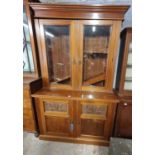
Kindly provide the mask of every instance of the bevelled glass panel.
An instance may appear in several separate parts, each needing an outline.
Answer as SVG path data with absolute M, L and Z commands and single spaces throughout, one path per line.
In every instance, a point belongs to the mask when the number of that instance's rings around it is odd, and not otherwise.
M 132 42 L 130 42 L 128 52 L 128 57 L 126 70 L 125 79 L 124 89 L 127 90 L 132 90 Z
M 49 26 L 45 25 L 44 27 L 45 39 L 46 45 L 47 57 L 48 65 L 49 79 L 52 84 L 71 84 L 71 74 L 70 55 L 70 47 L 69 30 L 69 26 Z
M 33 59 L 31 46 L 30 41 L 30 36 L 28 24 L 27 18 L 26 14 L 25 7 L 23 7 L 23 71 L 26 72 L 30 73 L 34 72 L 34 68 Z
M 109 43 L 109 40 L 111 28 L 110 26 L 101 26 L 85 25 L 84 28 L 84 43 L 83 66 L 83 85 L 86 86 L 92 85 L 93 86 L 99 86 L 104 87 L 105 85 L 106 75 L 107 59 Z

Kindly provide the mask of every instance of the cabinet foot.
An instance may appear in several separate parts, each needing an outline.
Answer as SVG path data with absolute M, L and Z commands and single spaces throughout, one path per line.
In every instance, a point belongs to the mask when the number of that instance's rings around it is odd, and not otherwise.
M 35 132 L 34 135 L 36 137 L 40 136 L 39 135 L 39 132 Z

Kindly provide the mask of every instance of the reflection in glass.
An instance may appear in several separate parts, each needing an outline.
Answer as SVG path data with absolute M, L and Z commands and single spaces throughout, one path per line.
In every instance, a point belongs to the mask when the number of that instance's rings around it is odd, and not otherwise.
M 106 71 L 107 59 L 108 49 L 110 33 L 110 26 L 88 26 L 88 25 L 84 27 L 84 45 L 83 64 L 83 85 L 87 85 L 102 86 L 102 88 L 105 84 Z
M 25 10 L 25 7 L 23 7 L 23 71 L 26 72 L 34 72 L 34 66 L 33 62 L 32 51 L 30 43 L 30 37 L 28 25 L 27 18 Z
M 125 81 L 124 88 L 126 90 L 132 90 L 132 43 L 130 43 L 129 46 L 128 56 L 127 65 L 125 77 Z
M 48 65 L 48 69 L 50 82 L 52 82 L 52 84 L 70 84 L 71 79 L 70 66 L 70 59 L 69 34 L 69 26 L 46 26 L 45 24 L 44 28 L 45 38 L 47 55 Z

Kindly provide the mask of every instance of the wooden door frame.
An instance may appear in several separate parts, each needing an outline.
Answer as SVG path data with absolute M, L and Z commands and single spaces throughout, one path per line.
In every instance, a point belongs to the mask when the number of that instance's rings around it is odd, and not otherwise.
M 80 20 L 79 22 L 79 26 L 80 46 L 79 44 L 80 50 L 80 68 L 79 70 L 81 77 L 79 77 L 80 81 L 80 86 L 82 90 L 87 91 L 98 91 L 102 92 L 106 90 L 108 91 L 112 91 L 113 87 L 114 76 L 115 68 L 116 59 L 118 50 L 119 36 L 120 31 L 121 27 L 121 21 L 107 20 Z M 84 25 L 90 25 L 111 26 L 111 33 L 109 43 L 108 55 L 107 62 L 107 69 L 106 76 L 108 80 L 106 80 L 106 82 L 105 87 L 96 87 L 86 86 L 82 86 L 83 66 L 83 39 L 84 30 L 83 32 Z

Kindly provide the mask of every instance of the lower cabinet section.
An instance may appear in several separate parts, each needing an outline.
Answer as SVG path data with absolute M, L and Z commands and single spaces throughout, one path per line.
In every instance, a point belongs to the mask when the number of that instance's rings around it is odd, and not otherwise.
M 89 101 L 78 100 L 53 99 L 45 98 L 35 98 L 35 104 L 37 111 L 39 125 L 40 133 L 40 137 L 41 139 L 65 141 L 79 143 L 95 144 L 104 145 L 108 145 L 109 143 L 109 139 L 112 134 L 113 124 L 114 118 L 115 116 L 116 102 Z
M 132 106 L 131 102 L 122 102 L 118 104 L 116 119 L 115 127 L 114 136 L 117 137 L 128 138 L 132 138 Z

